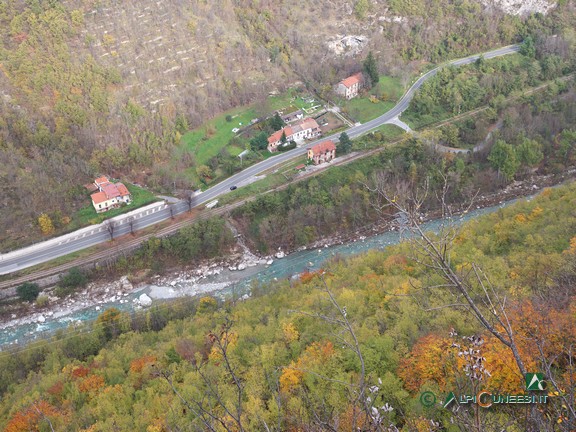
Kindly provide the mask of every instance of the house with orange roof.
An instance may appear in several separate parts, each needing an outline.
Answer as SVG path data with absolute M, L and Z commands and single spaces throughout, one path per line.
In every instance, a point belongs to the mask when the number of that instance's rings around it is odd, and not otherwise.
M 359 91 L 364 85 L 364 78 L 362 72 L 359 72 L 339 82 L 336 87 L 335 92 L 339 95 L 348 99 L 354 98 L 358 95 Z
M 336 148 L 335 143 L 331 140 L 326 140 L 308 149 L 308 160 L 310 160 L 316 165 L 326 162 L 328 162 L 335 158 L 336 154 Z
M 286 126 L 282 129 L 273 133 L 268 139 L 268 149 L 270 152 L 274 152 L 278 150 L 278 146 L 282 144 L 282 135 L 284 134 L 286 138 L 286 142 L 295 141 L 296 143 L 300 143 L 307 139 L 312 139 L 317 137 L 321 134 L 321 130 L 316 121 L 312 118 L 306 118 L 290 126 Z
M 126 186 L 122 183 L 113 183 L 105 176 L 95 179 L 94 184 L 98 191 L 91 195 L 92 203 L 97 213 L 105 212 L 112 208 L 116 208 L 123 204 L 130 204 L 131 200 L 131 195 Z

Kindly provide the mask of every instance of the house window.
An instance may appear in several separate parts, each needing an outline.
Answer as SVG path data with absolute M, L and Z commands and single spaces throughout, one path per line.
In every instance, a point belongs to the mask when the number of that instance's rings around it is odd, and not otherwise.
M 99 204 L 99 208 L 102 208 L 102 206 L 103 205 Z

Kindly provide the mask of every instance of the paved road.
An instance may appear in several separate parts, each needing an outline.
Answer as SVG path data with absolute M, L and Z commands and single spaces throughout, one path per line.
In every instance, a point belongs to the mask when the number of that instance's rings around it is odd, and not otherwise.
M 41 243 L 16 251 L 0 255 L 0 275 L 7 274 L 75 252 L 110 240 L 110 233 L 104 225 L 87 227 L 77 232 Z M 429 71 L 421 76 L 410 88 L 400 100 L 394 108 L 382 115 L 366 123 L 349 128 L 346 132 L 352 139 L 392 121 L 408 108 L 409 104 L 415 93 L 425 81 L 434 76 L 440 69 L 448 64 L 459 66 L 474 62 L 482 55 L 487 59 L 513 53 L 519 50 L 519 45 L 512 45 L 479 55 L 475 55 L 452 61 Z M 230 192 L 230 187 L 241 183 L 276 165 L 281 164 L 297 156 L 307 154 L 307 148 L 315 143 L 329 139 L 337 141 L 339 134 L 333 134 L 299 148 L 277 155 L 245 169 L 237 174 L 208 189 L 195 197 L 192 205 L 197 206 L 207 203 L 226 193 Z M 170 207 L 162 203 L 145 210 L 136 210 L 129 214 L 135 217 L 133 229 L 138 230 L 155 224 L 171 217 L 171 208 L 174 215 L 188 210 L 188 202 L 180 201 Z M 130 226 L 125 215 L 117 218 L 113 233 L 115 237 L 130 233 Z

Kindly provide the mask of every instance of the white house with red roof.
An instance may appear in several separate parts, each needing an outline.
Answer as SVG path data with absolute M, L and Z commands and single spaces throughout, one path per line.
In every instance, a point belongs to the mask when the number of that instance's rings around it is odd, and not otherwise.
M 336 148 L 335 143 L 331 140 L 326 140 L 308 149 L 308 159 L 312 161 L 316 165 L 326 162 L 328 162 L 335 158 L 336 154 Z
M 364 78 L 362 72 L 359 72 L 339 82 L 336 87 L 335 92 L 339 95 L 348 99 L 354 98 L 358 95 L 359 91 L 364 85 Z
M 105 176 L 95 179 L 94 184 L 99 191 L 91 194 L 92 203 L 97 213 L 108 211 L 109 209 L 118 207 L 123 203 L 130 204 L 131 200 L 131 195 L 126 186 L 122 183 L 113 183 Z
M 278 147 L 282 142 L 282 135 L 285 134 L 286 142 L 294 141 L 300 143 L 306 139 L 312 139 L 317 137 L 321 134 L 321 130 L 316 121 L 312 118 L 306 118 L 290 126 L 286 126 L 273 134 L 268 139 L 268 149 L 271 153 L 277 151 Z

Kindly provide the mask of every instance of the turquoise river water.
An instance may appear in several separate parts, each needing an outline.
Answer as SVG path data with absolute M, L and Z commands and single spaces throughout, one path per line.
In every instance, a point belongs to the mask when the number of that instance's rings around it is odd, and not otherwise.
M 234 291 L 234 295 L 240 296 L 249 292 L 250 287 L 254 279 L 264 283 L 277 279 L 288 278 L 307 270 L 319 269 L 326 260 L 336 255 L 343 256 L 352 256 L 373 249 L 382 250 L 388 246 L 398 243 L 401 239 L 398 231 L 390 231 L 360 240 L 352 241 L 347 243 L 323 248 L 292 253 L 281 259 L 276 259 L 271 266 L 259 266 L 243 272 L 224 272 L 220 275 L 207 278 L 205 282 L 211 286 L 227 286 L 211 293 L 223 297 Z M 124 303 L 116 302 L 100 304 L 98 309 L 94 306 L 74 312 L 57 319 L 46 318 L 44 323 L 30 323 L 12 327 L 8 327 L 0 331 L 0 350 L 11 345 L 49 336 L 58 329 L 65 329 L 76 324 L 93 320 L 107 308 L 114 307 L 124 311 L 131 312 L 135 310 L 135 305 L 133 301 L 143 293 L 151 294 L 154 299 L 152 291 L 169 290 L 169 287 L 161 287 L 145 286 L 124 298 Z M 464 215 L 453 218 L 453 223 L 460 224 L 485 214 L 491 213 L 511 204 L 517 200 L 511 200 L 496 206 L 473 210 Z M 429 231 L 435 231 L 446 221 L 441 219 L 427 222 L 422 226 Z M 160 304 L 161 300 L 154 300 L 155 304 Z

